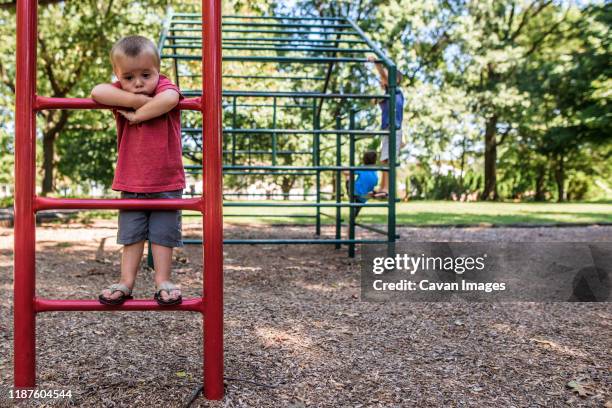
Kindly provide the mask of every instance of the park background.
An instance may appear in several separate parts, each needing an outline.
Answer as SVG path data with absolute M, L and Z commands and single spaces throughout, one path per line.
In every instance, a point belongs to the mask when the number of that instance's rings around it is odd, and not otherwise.
M 405 76 L 402 85 L 406 99 L 403 126 L 407 144 L 399 157 L 398 197 L 410 203 L 398 205 L 398 224 L 430 225 L 434 224 L 596 222 L 611 222 L 608 205 L 612 197 L 612 137 L 610 103 L 610 4 L 602 1 L 369 1 L 347 2 L 299 1 L 269 2 L 251 1 L 224 1 L 224 14 L 351 16 L 373 41 L 394 61 Z M 122 35 L 140 33 L 157 41 L 168 5 L 183 11 L 197 11 L 197 2 L 139 1 L 41 1 L 38 44 L 39 57 L 38 94 L 55 97 L 87 97 L 93 85 L 113 78 L 107 52 Z M 116 151 L 114 121 L 107 111 L 40 111 L 39 116 L 37 191 L 42 195 L 80 197 L 109 196 Z M 4 208 L 12 204 L 15 47 L 15 1 L 0 5 L 0 194 Z M 306 193 L 313 187 L 298 176 L 282 175 L 263 184 L 254 176 L 225 176 L 225 188 L 238 192 L 261 191 L 277 194 Z M 371 64 L 336 65 L 329 90 L 348 93 L 377 92 L 378 82 Z M 367 129 L 379 128 L 379 108 L 366 101 L 358 119 Z M 237 127 L 253 127 L 270 122 L 271 110 L 258 112 L 258 116 L 239 115 Z M 369 222 L 384 222 L 383 210 L 370 209 L 361 216 Z M 281 148 L 297 151 L 307 147 L 308 139 L 296 139 Z M 428 200 L 482 201 L 473 205 L 452 205 Z M 333 191 L 335 173 L 323 174 L 323 184 Z M 227 88 L 247 88 L 254 85 L 225 79 Z M 201 157 L 185 152 L 185 164 L 198 164 Z M 285 156 L 286 165 L 300 165 L 295 156 Z M 273 91 L 278 82 L 256 84 Z M 325 66 L 318 66 L 308 74 L 324 74 Z M 264 67 L 272 76 L 277 68 L 272 64 Z M 562 206 L 542 204 L 552 202 L 573 202 Z M 165 60 L 161 70 L 170 71 L 170 62 Z M 199 189 L 197 175 L 189 181 Z M 378 148 L 376 137 L 368 148 Z M 229 65 L 224 75 L 235 74 Z M 62 20 L 61 31 L 54 22 Z M 280 216 L 270 222 L 286 221 Z M 505 202 L 491 205 L 483 201 Z
M 202 384 L 202 317 L 183 313 L 48 313 L 37 317 L 37 380 L 40 388 L 74 390 L 73 406 L 256 407 L 356 406 L 466 407 L 535 406 L 610 407 L 612 403 L 610 350 L 612 313 L 610 303 L 372 303 L 360 301 L 360 261 L 328 245 L 224 245 L 225 399 L 217 404 L 197 397 Z M 612 224 L 610 103 L 610 5 L 603 2 L 534 0 L 522 1 L 359 1 L 347 2 L 305 1 L 224 1 L 224 14 L 349 15 L 397 64 L 406 77 L 402 85 L 406 98 L 404 127 L 409 143 L 402 155 L 398 183 L 401 191 L 397 214 L 399 242 L 611 242 Z M 107 52 L 118 37 L 139 32 L 157 41 L 168 4 L 178 11 L 197 11 L 196 2 L 99 0 L 67 1 L 39 0 L 38 94 L 59 97 L 87 97 L 94 84 L 112 79 Z M 109 111 L 43 111 L 38 114 L 37 191 L 38 195 L 84 197 L 108 195 L 116 151 L 115 127 Z M 77 222 L 41 220 L 36 229 L 36 296 L 58 299 L 96 299 L 100 289 L 117 279 L 122 248 L 115 243 L 116 221 L 112 212 L 81 212 Z M 0 2 L 0 191 L 3 207 L 12 203 L 15 52 L 15 1 Z M 13 385 L 13 228 L 0 222 L 0 385 L 4 389 Z M 224 237 L 247 239 L 300 238 L 312 235 L 312 227 L 282 215 L 267 220 L 225 218 Z M 192 245 L 176 252 L 172 272 L 185 297 L 202 296 L 202 246 Z M 338 92 L 380 92 L 372 67 L 361 63 L 336 73 L 333 85 Z M 151 298 L 154 288 L 151 270 L 144 261 L 134 291 L 138 298 Z M 304 180 L 279 177 L 275 182 L 280 192 L 305 191 Z M 379 128 L 379 107 L 365 107 L 359 122 L 370 129 Z M 384 224 L 386 212 L 368 207 L 358 216 L 366 222 Z M 226 188 L 247 190 L 260 180 L 225 177 Z M 241 117 L 243 127 L 263 127 L 269 116 Z M 201 238 L 201 224 L 184 224 L 185 237 Z M 334 226 L 326 224 L 322 232 L 332 235 Z M 333 189 L 334 180 L 329 176 L 324 183 Z M 197 164 L 197 156 L 184 161 Z

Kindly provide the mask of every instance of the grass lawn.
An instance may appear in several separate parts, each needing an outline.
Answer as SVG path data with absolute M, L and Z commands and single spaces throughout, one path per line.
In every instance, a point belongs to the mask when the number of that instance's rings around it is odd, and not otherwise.
M 496 225 L 527 224 L 538 225 L 564 223 L 612 223 L 612 203 L 508 203 L 478 202 L 468 203 L 444 201 L 415 201 L 406 203 L 397 203 L 396 212 L 398 225 L 426 226 L 431 225 Z M 226 222 L 237 223 L 292 223 L 299 224 L 314 223 L 314 218 L 292 218 L 285 215 L 314 216 L 315 208 L 236 207 L 225 207 Z M 363 208 L 357 222 L 376 224 L 386 223 L 386 208 Z M 322 223 L 331 224 L 335 222 L 332 217 L 322 217 Z M 335 208 L 323 208 L 322 212 L 331 215 L 335 214 Z M 348 209 L 342 209 L 343 217 L 348 218 Z M 232 215 L 245 215 L 245 217 L 236 217 Z M 271 215 L 271 217 L 261 217 L 261 215 Z M 370 201 L 370 204 L 381 201 Z
M 506 225 L 519 224 L 540 225 L 566 223 L 575 224 L 612 223 L 612 203 L 511 203 L 477 202 L 466 203 L 446 201 L 414 201 L 406 203 L 397 203 L 396 210 L 397 225 L 413 226 L 456 225 Z M 234 223 L 263 224 L 314 224 L 315 208 L 240 207 L 224 207 L 225 222 Z M 386 224 L 386 208 L 364 208 L 358 218 L 358 223 L 371 224 Z M 81 212 L 79 218 L 83 221 L 99 218 L 112 219 L 117 217 L 114 211 Z M 322 224 L 334 224 L 335 208 L 323 208 L 322 213 L 330 216 L 322 216 Z M 196 213 L 191 213 L 197 217 L 184 217 L 184 223 L 200 223 Z M 253 201 L 250 203 L 281 203 L 281 201 Z M 342 209 L 343 219 L 348 220 L 348 209 Z M 368 203 L 382 203 L 382 201 L 372 201 Z

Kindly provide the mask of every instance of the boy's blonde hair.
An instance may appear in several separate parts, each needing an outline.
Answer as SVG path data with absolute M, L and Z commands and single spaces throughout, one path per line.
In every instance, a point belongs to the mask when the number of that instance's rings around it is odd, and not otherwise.
M 155 57 L 158 71 L 160 67 L 160 58 L 158 50 L 154 43 L 147 38 L 142 36 L 134 35 L 125 37 L 116 42 L 111 49 L 110 54 L 110 58 L 114 67 L 114 59 L 118 52 L 130 57 L 136 57 L 144 52 L 148 52 Z

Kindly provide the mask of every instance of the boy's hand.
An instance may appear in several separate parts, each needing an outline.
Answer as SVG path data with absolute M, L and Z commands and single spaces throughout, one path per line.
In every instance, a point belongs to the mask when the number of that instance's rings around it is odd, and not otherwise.
M 125 119 L 127 119 L 130 125 L 134 125 L 140 123 L 141 121 L 137 116 L 136 112 L 132 111 L 117 110 Z

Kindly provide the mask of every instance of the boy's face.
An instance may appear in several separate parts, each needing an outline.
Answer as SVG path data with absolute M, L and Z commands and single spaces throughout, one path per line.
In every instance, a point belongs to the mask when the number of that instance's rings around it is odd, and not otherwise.
M 149 52 L 144 51 L 135 57 L 131 57 L 119 52 L 113 57 L 113 70 L 119 81 L 123 90 L 133 93 L 138 94 L 152 95 L 158 83 L 159 77 L 159 71 L 157 65 L 156 57 Z

